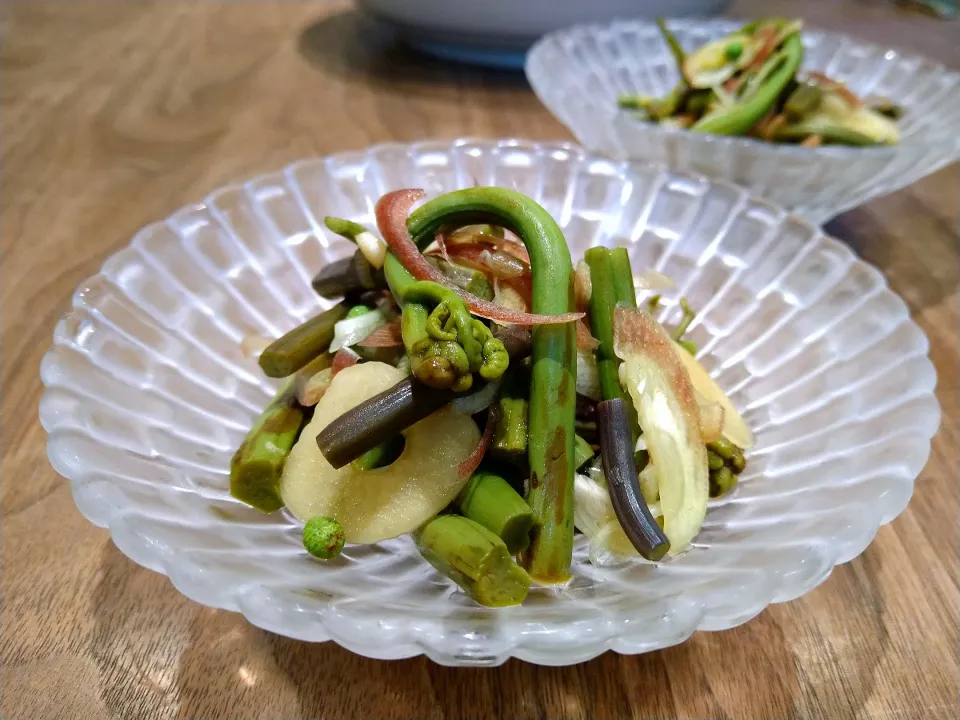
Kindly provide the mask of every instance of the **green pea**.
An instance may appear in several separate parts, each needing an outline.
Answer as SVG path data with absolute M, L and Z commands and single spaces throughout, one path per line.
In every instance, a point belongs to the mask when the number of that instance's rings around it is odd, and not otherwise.
M 310 519 L 303 528 L 302 539 L 304 547 L 311 555 L 320 559 L 331 559 L 339 556 L 344 546 L 345 538 L 344 529 L 338 521 L 332 518 L 321 516 L 317 516 Z
M 374 308 L 364 305 L 357 305 L 350 308 L 346 315 L 346 319 L 350 319 L 358 317 L 373 312 Z
M 743 43 L 736 41 L 727 45 L 725 49 L 725 54 L 728 59 L 735 60 L 741 56 L 744 50 Z

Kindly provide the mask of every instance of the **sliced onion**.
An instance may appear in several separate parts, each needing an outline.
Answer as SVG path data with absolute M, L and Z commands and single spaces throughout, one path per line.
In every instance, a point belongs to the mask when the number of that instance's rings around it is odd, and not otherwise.
M 701 436 L 704 443 L 714 442 L 722 437 L 725 415 L 725 411 L 723 405 L 718 402 L 711 402 L 707 401 L 700 396 L 698 400 L 700 415 L 700 424 Z
M 576 392 L 594 400 L 601 400 L 602 396 L 598 369 L 595 357 L 592 352 L 578 349 L 577 358 L 577 377 Z
M 708 402 L 716 402 L 724 406 L 723 436 L 742 449 L 748 449 L 754 447 L 755 441 L 752 431 L 746 424 L 734 405 L 701 364 L 688 352 L 681 346 L 675 342 L 674 349 L 677 356 L 686 369 L 697 393 L 698 402 L 703 403 L 698 399 L 702 398 Z
M 592 351 L 598 347 L 599 343 L 597 339 L 593 337 L 583 320 L 578 320 L 576 324 L 577 334 L 577 346 L 578 350 Z
M 621 382 L 633 400 L 656 477 L 664 519 L 664 531 L 671 543 L 670 554 L 685 550 L 699 531 L 705 516 L 709 492 L 709 483 L 706 449 L 701 436 L 699 411 L 690 377 L 674 350 L 674 343 L 662 326 L 641 310 L 618 305 L 614 314 L 614 351 L 623 361 L 620 370 Z
M 633 276 L 635 290 L 639 291 L 660 290 L 669 289 L 674 287 L 674 282 L 667 276 L 655 270 L 648 270 Z
M 449 246 L 479 243 L 497 247 L 503 243 L 504 239 L 484 232 L 486 225 L 470 225 L 455 230 L 447 234 L 444 239 Z
M 652 463 L 648 463 L 643 470 L 638 473 L 638 480 L 641 492 L 648 505 L 658 502 L 660 498 L 659 487 L 656 473 Z
M 355 351 L 348 347 L 343 347 L 335 353 L 331 367 L 332 376 L 334 376 L 343 369 L 357 364 L 361 358 Z
M 487 273 L 498 279 L 504 280 L 518 277 L 530 271 L 529 264 L 512 255 L 486 245 L 473 243 L 447 246 L 438 239 L 438 250 L 447 261 Z M 427 254 L 437 254 L 435 251 Z
M 489 407 L 496 397 L 502 383 L 502 379 L 498 379 L 494 381 L 489 382 L 480 390 L 467 396 L 459 398 L 453 401 L 452 405 L 455 411 L 460 414 L 473 415 Z
M 488 412 L 487 423 L 483 434 L 474 452 L 458 466 L 458 477 L 461 479 L 468 477 L 475 471 L 481 462 L 490 444 L 494 430 L 495 422 L 493 411 Z
M 502 282 L 495 278 L 493 283 L 494 297 L 494 303 L 498 306 L 516 312 L 525 312 L 527 308 L 527 304 L 524 298 L 516 288 L 509 284 Z
M 577 300 L 578 308 L 586 310 L 592 296 L 592 281 L 589 266 L 582 258 L 576 265 L 575 270 L 575 292 Z
M 572 322 L 583 317 L 583 313 L 568 313 L 557 315 L 542 315 L 511 311 L 479 298 L 452 285 L 443 274 L 428 263 L 413 242 L 406 227 L 406 220 L 410 207 L 425 196 L 422 190 L 399 190 L 384 195 L 378 202 L 376 208 L 377 225 L 388 245 L 405 268 L 417 279 L 434 281 L 455 291 L 463 297 L 471 312 L 481 317 L 504 323 L 528 325 Z
M 359 346 L 376 348 L 381 347 L 389 348 L 402 346 L 403 342 L 401 332 L 401 320 L 397 318 L 377 328 L 358 343 Z
M 309 376 L 297 376 L 295 384 L 295 389 L 298 402 L 302 407 L 310 407 L 316 405 L 325 393 L 331 383 L 334 373 L 332 367 L 322 370 Z
M 329 352 L 336 352 L 342 348 L 354 345 L 365 338 L 378 328 L 386 324 L 386 319 L 378 309 L 359 316 L 338 321 L 334 326 L 334 337 L 329 348 Z
M 590 541 L 588 553 L 591 563 L 599 567 L 604 567 L 620 564 L 630 559 L 643 561 L 631 543 L 617 521 L 607 489 L 603 483 L 577 473 L 574 478 L 574 524 Z M 662 510 L 658 504 L 654 503 L 649 505 L 651 513 L 656 517 L 662 517 Z
M 614 512 L 607 488 L 589 477 L 579 474 L 575 474 L 574 481 L 574 526 L 589 537 L 593 537 L 599 529 L 611 519 L 615 517 Z
M 775 27 L 768 25 L 757 31 L 755 41 L 759 43 L 759 48 L 745 69 L 748 72 L 759 70 L 767 60 L 773 53 L 780 41 L 778 33 Z
M 366 260 L 375 268 L 379 270 L 383 267 L 386 255 L 387 247 L 383 240 L 379 238 L 371 232 L 361 232 L 355 238 L 356 244 Z
M 257 358 L 267 346 L 269 346 L 273 341 L 272 339 L 261 335 L 252 334 L 243 337 L 240 344 L 240 350 L 242 355 L 246 358 Z

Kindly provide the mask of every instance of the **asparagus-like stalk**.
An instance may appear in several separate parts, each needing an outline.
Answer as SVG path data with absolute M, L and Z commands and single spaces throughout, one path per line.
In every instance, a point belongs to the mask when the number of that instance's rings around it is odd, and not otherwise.
M 569 578 L 573 544 L 573 459 L 576 362 L 576 331 L 574 323 L 538 325 L 533 330 L 533 361 L 530 396 L 528 458 L 531 475 L 528 502 L 536 519 L 529 552 L 524 554 L 524 562 L 532 577 L 543 582 L 562 582 Z M 440 227 L 487 223 L 512 230 L 525 244 L 531 260 L 533 313 L 555 315 L 568 313 L 576 309 L 572 264 L 568 248 L 561 230 L 549 213 L 528 197 L 511 190 L 487 187 L 462 190 L 445 194 L 426 203 L 409 216 L 406 227 L 420 248 L 432 241 Z
M 284 506 L 279 489 L 280 476 L 287 458 L 298 436 L 304 422 L 304 410 L 296 402 L 295 378 L 291 377 L 283 383 L 275 396 L 267 406 L 232 457 L 230 469 L 230 492 L 234 498 L 266 513 L 274 512 Z
M 367 291 L 385 288 L 386 284 L 383 272 L 371 266 L 362 253 L 358 249 L 353 256 L 335 261 L 325 266 L 320 271 L 312 280 L 312 287 L 320 296 L 331 299 L 343 296 L 354 295 Z
M 489 451 L 492 456 L 503 460 L 516 461 L 521 460 L 527 455 L 528 435 L 528 410 L 529 374 L 521 368 L 515 368 L 506 377 L 497 400 L 498 411 L 495 415 L 495 427 Z
M 450 391 L 432 389 L 408 377 L 391 388 L 373 397 L 339 417 L 324 428 L 316 437 L 317 444 L 327 461 L 335 468 L 343 467 L 380 443 L 389 440 L 402 431 L 449 403 L 456 396 Z
M 510 554 L 515 555 L 529 547 L 529 532 L 533 525 L 533 515 L 528 505 L 506 480 L 499 476 L 485 471 L 479 471 L 474 473 L 459 495 L 457 501 L 461 514 L 478 523 L 497 535 L 505 543 Z
M 602 247 L 594 247 L 585 252 L 585 260 L 590 268 L 592 291 L 589 305 L 592 333 L 598 341 L 597 362 L 602 395 L 605 400 L 620 398 L 630 405 L 629 397 L 620 384 L 619 375 L 620 360 L 614 352 L 613 316 L 615 307 L 619 304 L 625 304 L 636 309 L 636 299 L 631 268 L 626 250 L 622 248 L 613 251 Z
M 482 605 L 494 607 L 517 605 L 523 602 L 529 590 L 530 576 L 514 562 L 504 542 L 496 535 L 473 520 L 453 515 L 441 515 L 431 520 L 414 533 L 415 542 L 422 555 L 439 571 L 454 581 L 469 596 Z
M 582 437 L 578 434 L 575 438 L 575 446 L 574 450 L 575 460 L 575 466 L 577 470 L 596 455 L 590 444 Z
M 636 293 L 629 255 L 626 248 L 619 247 L 612 250 L 610 256 L 616 298 L 618 304 L 624 303 L 633 308 L 637 307 Z
M 327 350 L 334 336 L 334 325 L 346 316 L 349 306 L 342 302 L 290 331 L 270 344 L 259 357 L 259 365 L 267 376 L 277 378 L 286 377 L 297 371 L 323 352 Z
M 350 463 L 355 470 L 365 471 L 387 466 L 396 460 L 402 452 L 404 447 L 404 441 L 403 436 L 398 434 L 368 450 Z

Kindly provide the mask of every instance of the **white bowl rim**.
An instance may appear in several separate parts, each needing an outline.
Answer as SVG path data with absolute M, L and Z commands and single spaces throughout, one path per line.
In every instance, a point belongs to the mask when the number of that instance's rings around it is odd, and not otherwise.
M 911 140 L 888 146 L 852 147 L 837 145 L 827 145 L 814 148 L 805 148 L 789 144 L 778 144 L 747 137 L 694 133 L 687 129 L 670 127 L 630 118 L 631 123 L 654 135 L 685 135 L 736 148 L 757 150 L 804 158 L 814 155 L 842 160 L 849 160 L 868 154 L 875 157 L 890 158 L 897 154 L 899 149 L 906 146 L 928 148 L 936 147 L 960 133 L 960 126 L 953 131 L 947 128 L 932 140 Z M 618 31 L 631 27 L 656 28 L 656 23 L 642 19 L 633 19 L 599 23 L 583 23 L 554 31 L 543 36 L 528 51 L 524 67 L 526 77 L 541 103 L 553 114 L 542 87 L 542 79 L 531 71 L 531 67 L 545 47 L 575 32 L 588 31 Z M 906 61 L 927 65 L 933 71 L 954 79 L 958 85 L 956 91 L 960 92 L 960 72 L 951 69 L 939 62 L 913 52 L 862 40 L 855 36 L 805 25 L 803 31 L 850 42 L 888 54 L 892 53 Z M 709 26 L 731 31 L 743 26 L 744 22 L 722 18 L 666 18 L 671 25 L 688 27 Z M 605 121 L 609 121 L 621 114 L 616 107 L 602 107 L 598 109 Z

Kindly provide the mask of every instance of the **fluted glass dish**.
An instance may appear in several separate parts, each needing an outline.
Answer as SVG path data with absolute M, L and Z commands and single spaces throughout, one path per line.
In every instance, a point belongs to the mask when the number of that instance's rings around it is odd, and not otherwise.
M 960 75 L 924 58 L 832 33 L 804 28 L 804 68 L 818 70 L 845 83 L 859 96 L 886 96 L 904 107 L 907 113 L 899 122 L 901 143 L 886 147 L 825 146 L 814 148 L 768 143 L 757 139 L 708 135 L 642 121 L 617 106 L 617 98 L 623 92 L 662 97 L 680 79 L 675 63 L 655 24 L 639 20 L 600 25 L 580 25 L 546 35 L 528 53 L 525 72 L 540 101 L 588 148 L 614 158 L 660 162 L 671 168 L 729 180 L 814 221 L 823 222 L 838 213 L 905 186 L 960 158 Z M 724 20 L 675 20 L 668 22 L 684 48 L 691 50 L 740 28 L 740 24 Z
M 835 566 L 862 552 L 880 526 L 904 510 L 940 419 L 926 339 L 878 271 L 812 225 L 725 182 L 605 159 L 570 145 L 464 139 L 408 145 L 394 144 L 302 162 L 221 190 L 142 230 L 77 290 L 42 363 L 41 418 L 53 467 L 70 481 L 77 508 L 135 562 L 168 576 L 181 593 L 204 605 L 241 612 L 258 627 L 306 641 L 332 640 L 355 652 L 380 659 L 421 655 L 449 665 L 491 665 L 513 657 L 548 665 L 577 663 L 604 652 L 641 653 L 681 642 L 696 630 L 720 630 L 744 623 L 772 603 L 793 599 L 819 585 Z M 677 287 L 665 295 L 662 318 L 675 323 L 681 294 L 700 311 L 690 333 L 703 361 L 753 427 L 757 440 L 736 490 L 711 504 L 702 530 L 689 552 L 655 566 L 636 559 L 608 569 L 590 565 L 584 540 L 578 536 L 572 582 L 560 588 L 535 587 L 521 607 L 492 609 L 477 606 L 423 561 L 407 536 L 372 546 L 348 546 L 336 561 L 314 562 L 301 547 L 298 522 L 281 512 L 266 516 L 233 500 L 228 493 L 228 460 L 276 386 L 240 348 L 247 334 L 280 335 L 327 305 L 309 287 L 312 274 L 353 248 L 320 226 L 325 213 L 371 224 L 375 201 L 386 191 L 411 185 L 435 193 L 478 184 L 515 188 L 537 199 L 562 225 L 575 258 L 594 245 L 627 245 L 636 268 L 655 268 L 672 277 Z

